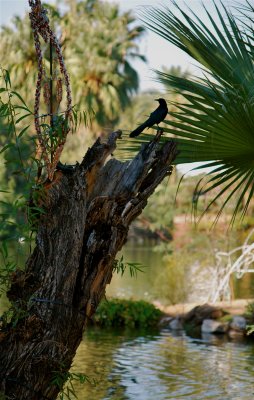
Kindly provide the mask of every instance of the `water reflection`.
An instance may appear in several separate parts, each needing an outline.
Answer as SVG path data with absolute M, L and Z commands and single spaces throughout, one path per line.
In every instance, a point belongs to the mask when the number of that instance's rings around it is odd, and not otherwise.
M 144 273 L 138 273 L 137 278 L 131 277 L 127 270 L 123 277 L 119 274 L 114 274 L 113 278 L 110 284 L 107 288 L 107 295 L 113 297 L 119 297 L 139 299 L 144 299 L 149 301 L 158 300 L 163 303 L 169 303 L 169 300 L 164 298 L 156 281 L 156 279 L 161 273 L 165 275 L 165 260 L 163 260 L 163 254 L 159 252 L 155 252 L 154 248 L 158 243 L 152 240 L 148 240 L 141 244 L 131 242 L 126 244 L 118 256 L 118 260 L 122 254 L 125 262 L 137 262 L 147 267 Z M 253 297 L 254 289 L 254 273 L 246 273 L 241 279 L 237 279 L 232 275 L 231 287 L 233 298 L 238 299 L 248 299 Z M 182 298 L 177 302 L 188 302 L 188 298 L 186 298 L 186 294 L 182 289 Z M 193 262 L 191 254 L 190 255 L 190 263 Z M 190 277 L 186 275 L 186 279 L 189 281 Z M 172 275 L 172 280 L 175 278 Z
M 157 295 L 156 288 L 154 284 L 155 276 L 154 274 L 156 269 L 156 274 L 163 270 L 164 264 L 163 266 L 162 256 L 160 253 L 153 251 L 157 243 L 151 240 L 140 244 L 128 243 L 117 256 L 119 260 L 122 254 L 125 262 L 133 262 L 140 263 L 143 267 L 144 272 L 139 272 L 136 278 L 131 276 L 127 270 L 123 277 L 119 274 L 114 274 L 113 278 L 110 284 L 107 288 L 107 295 L 114 297 L 122 297 L 129 298 L 133 297 L 136 299 L 144 299 L 150 301 L 155 299 Z
M 127 270 L 123 277 L 119 274 L 114 274 L 111 284 L 107 286 L 107 295 L 113 297 L 119 297 L 139 299 L 144 299 L 149 301 L 158 300 L 163 303 L 169 304 L 169 300 L 164 298 L 160 287 L 156 281 L 156 277 L 165 273 L 165 261 L 161 252 L 154 252 L 154 247 L 158 245 L 158 242 L 151 240 L 147 240 L 142 243 L 131 242 L 127 243 L 117 257 L 119 260 L 122 254 L 125 262 L 134 262 L 139 263 L 146 267 L 144 273 L 138 273 L 137 278 L 132 278 Z M 242 298 L 244 299 L 253 297 L 254 289 L 254 274 L 248 273 L 239 280 L 235 278 L 232 279 L 233 295 L 236 299 Z M 16 263 L 19 268 L 23 268 L 30 252 L 28 244 L 19 243 L 9 249 L 10 261 Z M 182 298 L 178 302 L 187 302 L 186 295 L 182 289 Z M 188 274 L 184 279 L 189 281 Z M 0 312 L 1 310 L 1 300 L 0 298 Z M 173 281 L 176 276 L 172 276 Z
M 106 400 L 163 400 L 185 398 L 192 400 L 216 399 L 231 400 L 253 400 L 254 396 L 253 382 L 254 374 L 254 344 L 223 341 L 221 336 L 218 343 L 214 341 L 214 336 L 197 339 L 188 338 L 184 333 L 174 336 L 167 330 L 151 334 L 139 333 L 138 337 L 129 332 L 97 331 L 91 328 L 86 334 L 74 361 L 74 370 L 82 372 L 97 380 L 96 387 L 88 384 L 76 387 L 79 400 L 87 399 Z

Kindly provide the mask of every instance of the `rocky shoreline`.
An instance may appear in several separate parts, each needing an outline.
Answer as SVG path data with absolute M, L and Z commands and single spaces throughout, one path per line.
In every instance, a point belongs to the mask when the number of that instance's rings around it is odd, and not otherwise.
M 254 304 L 254 299 L 248 299 L 246 300 L 236 300 L 228 302 L 221 302 L 214 304 L 205 304 L 201 305 L 193 304 L 179 304 L 171 306 L 164 306 L 157 303 L 155 304 L 165 315 L 161 322 L 163 326 L 167 327 L 173 331 L 179 331 L 183 330 L 189 335 L 193 336 L 205 334 L 226 335 L 230 338 L 241 338 L 248 335 L 248 325 L 254 324 L 254 306 L 252 316 L 249 311 L 247 314 L 247 308 L 250 304 Z

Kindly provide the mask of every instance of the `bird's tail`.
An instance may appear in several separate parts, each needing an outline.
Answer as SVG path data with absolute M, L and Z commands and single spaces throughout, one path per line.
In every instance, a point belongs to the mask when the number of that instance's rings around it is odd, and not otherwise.
M 139 126 L 133 131 L 131 132 L 129 136 L 131 137 L 135 137 L 142 133 L 145 128 L 147 127 L 147 123 L 146 122 L 144 123 Z

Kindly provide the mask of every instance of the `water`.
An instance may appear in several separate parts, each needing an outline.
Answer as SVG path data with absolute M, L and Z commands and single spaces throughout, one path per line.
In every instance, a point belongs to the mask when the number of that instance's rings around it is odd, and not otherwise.
M 153 300 L 157 297 L 157 292 L 155 284 L 155 270 L 157 275 L 163 268 L 162 254 L 152 250 L 156 244 L 154 241 L 148 241 L 140 244 L 127 243 L 117 257 L 118 260 L 123 255 L 124 262 L 135 262 L 140 264 L 143 272 L 138 272 L 136 277 L 131 277 L 129 272 L 127 269 L 123 276 L 115 273 L 109 286 L 107 286 L 107 295 L 114 297 L 120 297 L 140 299 Z
M 217 400 L 254 400 L 254 343 L 229 341 L 223 336 L 206 336 L 201 339 L 194 339 L 187 336 L 183 333 L 175 336 L 169 331 L 165 330 L 152 332 L 104 330 L 89 328 L 85 335 L 74 360 L 73 371 L 85 373 L 90 379 L 94 379 L 98 382 L 94 385 L 87 383 L 81 385 L 75 382 L 74 386 L 79 400 L 166 400 L 173 399 L 204 400 L 208 399 Z M 156 274 L 163 270 L 163 262 L 160 253 L 154 253 L 151 245 L 147 246 L 125 247 L 125 261 L 136 261 L 148 266 L 145 273 L 140 273 L 137 279 L 131 277 L 126 273 L 123 278 L 115 274 L 112 283 L 109 287 L 108 294 L 129 297 L 151 299 L 155 298 L 156 294 L 154 284 Z M 249 297 L 253 290 L 253 277 L 249 275 L 248 279 L 236 282 L 244 287 L 243 293 L 238 287 L 238 297 Z M 7 307 L 2 302 L 1 307 Z
M 163 303 L 170 304 L 170 299 L 165 299 L 165 288 L 163 294 L 160 286 L 162 282 L 157 280 L 160 274 L 165 275 L 165 281 L 168 285 L 168 291 L 174 292 L 176 289 L 179 292 L 176 303 L 191 302 L 207 302 L 207 297 L 199 298 L 200 289 L 196 288 L 195 295 L 195 299 L 190 298 L 191 286 L 186 290 L 182 287 L 177 289 L 171 282 L 177 278 L 177 267 L 170 277 L 164 273 L 166 264 L 162 253 L 154 251 L 154 247 L 158 244 L 155 241 L 148 240 L 143 243 L 127 243 L 117 257 L 119 259 L 122 254 L 125 262 L 135 262 L 139 263 L 145 267 L 143 273 L 138 272 L 137 278 L 132 278 L 127 270 L 123 276 L 115 273 L 109 286 L 107 286 L 107 295 L 110 297 L 118 297 L 149 300 L 148 301 L 158 300 Z M 254 273 L 246 273 L 240 280 L 232 275 L 231 284 L 231 293 L 232 299 L 249 299 L 253 298 L 254 288 Z M 202 280 L 205 279 L 204 288 L 210 280 L 206 279 L 199 274 L 195 273 L 196 279 L 196 286 L 199 280 L 202 286 Z M 192 276 L 187 275 L 178 277 L 183 281 L 179 284 L 190 283 Z M 188 255 L 191 264 L 194 262 L 191 254 Z M 205 296 L 209 292 L 205 290 Z M 204 270 L 207 268 L 204 265 Z
M 197 302 L 204 302 L 208 299 L 196 299 L 188 298 L 192 287 L 185 288 L 183 287 L 186 282 L 190 283 L 190 276 L 187 274 L 182 276 L 177 276 L 178 268 L 174 269 L 171 276 L 165 275 L 166 262 L 161 252 L 154 251 L 154 247 L 158 245 L 158 242 L 151 240 L 146 240 L 141 243 L 132 242 L 128 242 L 117 256 L 118 260 L 123 254 L 124 261 L 140 263 L 143 267 L 144 272 L 138 272 L 137 278 L 131 276 L 127 270 L 123 276 L 115 273 L 111 282 L 107 287 L 107 295 L 110 297 L 141 299 L 149 301 L 159 300 L 161 303 L 170 304 L 168 303 Z M 232 278 L 232 298 L 239 299 L 248 299 L 253 298 L 254 288 L 254 273 L 247 273 L 240 279 Z M 14 250 L 12 247 L 9 252 L 12 257 L 11 261 L 15 262 L 19 267 L 23 267 L 29 253 L 29 249 L 26 245 L 18 243 Z M 172 296 L 169 298 L 165 298 L 165 292 L 174 294 L 174 291 L 178 291 L 178 296 Z M 164 293 L 161 287 L 161 280 L 158 280 L 159 275 L 163 276 L 164 286 Z M 194 263 L 191 253 L 188 257 L 191 263 Z M 178 278 L 183 281 L 178 281 L 178 288 L 176 283 L 172 284 L 173 281 L 177 282 Z M 202 278 L 199 274 L 197 281 L 200 279 L 202 282 Z M 200 290 L 195 291 L 200 293 Z
M 203 400 L 207 399 L 220 400 L 254 400 L 254 343 L 248 343 L 228 341 L 224 336 L 207 335 L 201 339 L 195 339 L 188 337 L 183 333 L 175 336 L 169 331 L 165 329 L 160 332 L 149 333 L 143 332 L 135 333 L 126 331 L 103 331 L 89 328 L 75 358 L 73 370 L 83 372 L 98 382 L 95 386 L 88 383 L 75 385 L 78 400 L 163 400 L 174 399 Z

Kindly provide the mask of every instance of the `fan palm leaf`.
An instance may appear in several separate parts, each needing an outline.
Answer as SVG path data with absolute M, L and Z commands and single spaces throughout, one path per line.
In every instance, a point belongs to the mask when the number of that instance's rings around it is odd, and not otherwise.
M 176 136 L 179 152 L 176 163 L 204 162 L 201 168 L 213 167 L 204 187 L 197 189 L 197 194 L 203 194 L 217 187 L 217 195 L 210 203 L 208 207 L 224 194 L 226 194 L 222 209 L 232 198 L 237 199 L 233 215 L 233 220 L 245 198 L 245 203 L 241 214 L 245 214 L 254 192 L 254 46 L 251 34 L 252 30 L 250 12 L 254 12 L 246 1 L 244 24 L 221 4 L 218 7 L 214 1 L 215 16 L 204 7 L 206 16 L 209 23 L 203 21 L 188 8 L 185 12 L 173 1 L 172 6 L 159 9 L 151 7 L 143 13 L 143 18 L 147 27 L 181 49 L 199 63 L 202 73 L 202 77 L 180 77 L 158 72 L 159 80 L 165 85 L 183 96 L 185 102 L 174 104 L 177 108 L 165 122 L 166 126 L 164 130 L 167 134 Z

